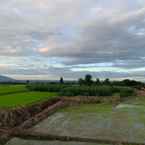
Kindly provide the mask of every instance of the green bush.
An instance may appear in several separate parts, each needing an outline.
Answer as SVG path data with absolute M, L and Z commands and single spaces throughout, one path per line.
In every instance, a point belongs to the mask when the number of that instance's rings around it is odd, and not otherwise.
M 98 86 L 100 87 L 96 86 L 89 86 L 91 87 L 87 86 L 75 86 L 71 87 L 68 87 L 64 88 L 60 91 L 60 95 L 63 96 L 112 96 L 113 93 L 111 87 L 107 86 Z
M 129 88 L 125 87 L 127 88 L 122 88 L 120 91 L 120 97 L 126 97 L 133 96 L 135 93 L 133 89 L 131 88 Z
M 65 96 L 113 96 L 115 94 L 120 94 L 121 97 L 125 97 L 132 96 L 134 93 L 134 89 L 129 87 L 116 86 L 106 85 L 92 85 L 90 86 L 86 85 L 68 84 L 61 84 L 55 83 L 57 84 L 45 83 L 32 83 L 27 86 L 29 90 L 34 91 L 40 91 L 56 92 L 60 94 L 58 95 Z
M 27 87 L 29 90 L 34 91 L 41 91 L 56 92 L 60 92 L 62 88 L 63 89 L 65 86 L 66 88 L 66 85 L 60 84 L 55 84 L 43 83 L 39 83 L 35 84 L 37 83 L 31 83 L 33 84 L 29 84 Z

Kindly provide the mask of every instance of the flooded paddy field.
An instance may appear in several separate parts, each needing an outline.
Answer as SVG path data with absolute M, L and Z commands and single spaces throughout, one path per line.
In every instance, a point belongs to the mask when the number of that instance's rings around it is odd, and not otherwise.
M 140 142 L 145 143 L 145 107 L 143 102 L 141 101 L 136 104 L 132 103 L 134 102 L 132 101 L 128 102 L 125 102 L 120 104 L 116 106 L 112 106 L 111 104 L 94 104 L 74 106 L 59 110 L 59 111 L 37 125 L 32 129 L 33 131 L 44 132 L 56 135 L 60 135 L 84 137 L 95 138 L 106 139 L 125 140 L 133 142 Z M 7 145 L 63 145 L 94 145 L 92 144 L 87 143 L 69 142 L 61 142 L 39 141 L 32 141 L 24 140 L 16 138 L 14 138 L 8 142 Z

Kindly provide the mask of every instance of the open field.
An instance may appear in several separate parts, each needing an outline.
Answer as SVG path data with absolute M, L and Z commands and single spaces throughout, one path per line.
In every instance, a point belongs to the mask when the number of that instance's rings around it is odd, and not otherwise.
M 41 122 L 32 128 L 32 131 L 48 133 L 56 135 L 60 135 L 69 136 L 75 137 L 75 136 L 79 137 L 107 139 L 118 140 L 118 141 L 122 140 L 134 142 L 144 142 L 145 138 L 144 133 L 145 135 L 145 97 L 134 95 L 136 96 L 129 96 L 131 95 L 126 96 L 126 87 L 125 89 L 125 93 L 121 99 L 119 103 L 115 104 L 107 102 L 103 102 L 98 104 L 81 104 L 68 107 L 59 110 L 54 114 Z M 21 106 L 25 106 L 37 102 L 48 99 L 51 99 L 58 96 L 59 90 L 56 94 L 54 90 L 63 88 L 59 87 L 54 88 L 48 88 L 51 90 L 47 90 L 47 85 L 46 90 L 41 92 L 37 90 L 30 90 L 24 85 L 15 85 L 9 86 L 1 86 L 0 101 L 0 108 L 9 108 Z M 64 142 L 37 141 L 33 141 L 16 138 L 12 138 L 6 145 L 44 145 L 42 144 L 51 145 L 66 145 Z M 91 145 L 86 143 L 78 143 L 74 142 L 66 144 L 68 145 Z M 104 91 L 105 86 L 99 90 Z M 124 88 L 120 91 L 119 87 L 119 91 L 124 93 Z M 107 97 L 113 97 L 111 96 L 105 96 L 107 100 Z M 118 91 L 115 87 L 115 92 Z M 74 87 L 72 92 L 75 91 Z M 82 86 L 79 86 L 81 90 Z M 39 87 L 42 89 L 42 86 Z M 99 96 L 100 98 L 103 96 Z
M 4 85 L 0 84 L 0 95 L 10 94 L 15 93 L 29 91 L 27 90 L 25 85 L 6 85 L 8 84 Z
M 39 101 L 43 101 L 47 99 L 51 99 L 57 96 L 57 94 L 55 93 L 45 92 L 41 92 L 31 91 L 27 90 L 26 86 L 24 85 L 0 85 L 0 108 L 2 108 L 15 107 L 28 105 Z
M 14 107 L 23 106 L 38 102 L 39 101 L 43 101 L 47 99 L 51 99 L 57 96 L 57 94 L 56 93 L 42 92 L 23 92 L 25 93 L 20 93 L 5 95 L 0 96 L 0 107 Z

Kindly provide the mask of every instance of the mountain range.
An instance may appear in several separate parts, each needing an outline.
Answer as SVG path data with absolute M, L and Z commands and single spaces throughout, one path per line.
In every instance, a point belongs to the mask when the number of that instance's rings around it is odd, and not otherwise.
M 0 82 L 14 82 L 15 80 L 11 78 L 6 76 L 0 75 Z

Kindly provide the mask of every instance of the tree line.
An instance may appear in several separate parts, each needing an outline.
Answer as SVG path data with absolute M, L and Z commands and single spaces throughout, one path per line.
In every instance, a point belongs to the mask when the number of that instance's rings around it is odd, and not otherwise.
M 88 74 L 86 74 L 84 78 L 80 78 L 78 79 L 77 84 L 82 85 L 89 85 L 87 86 L 92 85 L 107 85 L 122 86 L 136 87 L 140 88 L 145 86 L 145 84 L 143 82 L 132 80 L 126 79 L 118 81 L 112 81 L 108 78 L 107 78 L 104 80 L 98 79 L 100 78 L 93 79 L 92 75 Z M 64 84 L 65 82 L 63 78 L 64 77 L 61 77 L 59 82 L 61 83 L 59 84 Z

